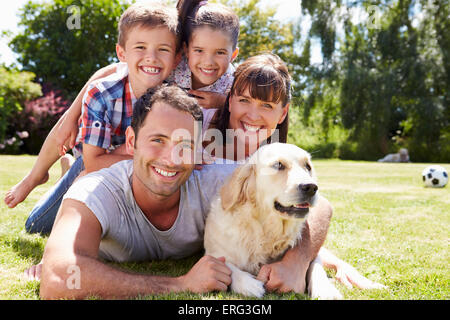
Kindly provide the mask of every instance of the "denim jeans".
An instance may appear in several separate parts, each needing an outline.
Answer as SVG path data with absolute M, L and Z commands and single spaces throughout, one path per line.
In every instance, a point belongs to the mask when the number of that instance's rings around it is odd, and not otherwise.
M 57 213 L 62 202 L 63 197 L 80 173 L 80 172 L 84 170 L 84 165 L 82 156 L 79 156 L 75 161 L 71 167 L 61 179 L 42 197 L 32 210 L 25 224 L 26 231 L 29 233 L 44 233 L 42 234 L 50 233 Z

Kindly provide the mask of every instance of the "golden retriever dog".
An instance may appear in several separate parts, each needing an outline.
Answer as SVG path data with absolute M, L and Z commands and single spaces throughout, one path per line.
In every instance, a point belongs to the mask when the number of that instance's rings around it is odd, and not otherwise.
M 206 255 L 226 258 L 226 264 L 232 271 L 231 291 L 249 296 L 261 297 L 265 294 L 264 284 L 255 278 L 262 265 L 280 260 L 288 249 L 295 246 L 301 237 L 301 231 L 308 213 L 320 196 L 314 171 L 309 154 L 295 145 L 279 143 L 274 143 L 262 147 L 249 158 L 246 163 L 236 169 L 221 189 L 213 203 L 206 221 L 204 243 Z M 308 292 L 312 298 L 325 299 L 342 299 L 341 295 L 328 279 L 318 256 L 311 264 L 307 273 Z

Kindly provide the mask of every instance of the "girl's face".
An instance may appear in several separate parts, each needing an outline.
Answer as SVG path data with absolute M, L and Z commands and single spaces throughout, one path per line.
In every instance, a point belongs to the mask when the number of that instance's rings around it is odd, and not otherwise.
M 219 79 L 227 70 L 230 62 L 234 60 L 238 53 L 238 49 L 233 50 L 233 45 L 229 35 L 225 32 L 219 30 L 215 30 L 208 27 L 200 27 L 193 32 L 187 48 L 187 54 L 188 64 L 192 74 L 192 89 L 196 89 L 210 85 Z
M 241 95 L 234 94 L 230 97 L 229 104 L 230 117 L 229 124 L 229 128 L 235 130 L 235 134 L 241 142 L 243 142 L 247 144 L 258 143 L 258 145 L 272 135 L 278 124 L 282 123 L 287 116 L 289 105 L 283 106 L 281 101 L 277 103 L 259 100 L 251 97 L 247 88 Z

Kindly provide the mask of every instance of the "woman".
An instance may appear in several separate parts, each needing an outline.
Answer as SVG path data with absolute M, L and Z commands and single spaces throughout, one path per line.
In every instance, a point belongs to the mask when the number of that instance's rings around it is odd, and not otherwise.
M 263 144 L 273 142 L 287 142 L 288 124 L 288 113 L 291 96 L 291 80 L 287 67 L 279 57 L 271 54 L 263 54 L 246 59 L 237 69 L 234 74 L 235 78 L 229 94 L 222 109 L 204 109 L 204 148 L 214 156 L 238 161 L 246 158 L 253 153 Z

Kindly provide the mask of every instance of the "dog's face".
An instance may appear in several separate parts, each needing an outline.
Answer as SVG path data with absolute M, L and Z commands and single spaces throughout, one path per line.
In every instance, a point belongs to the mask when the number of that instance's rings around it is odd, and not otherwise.
M 318 188 L 313 167 L 311 163 L 310 155 L 302 149 L 294 145 L 277 143 L 262 147 L 259 152 L 255 153 L 255 159 L 250 159 L 256 164 L 256 182 L 257 194 L 263 195 L 260 199 L 267 206 L 272 206 L 278 214 L 285 218 L 304 218 L 309 211 L 309 207 L 314 205 L 317 195 Z
M 231 204 L 232 206 L 239 202 L 251 201 L 264 211 L 273 212 L 286 219 L 304 219 L 315 202 L 318 196 L 318 188 L 313 167 L 308 153 L 302 149 L 290 144 L 275 143 L 261 147 L 249 160 L 246 164 L 236 170 L 225 192 L 222 192 L 222 204 L 225 209 L 227 200 L 233 199 L 233 193 L 237 190 L 235 200 L 240 200 Z

